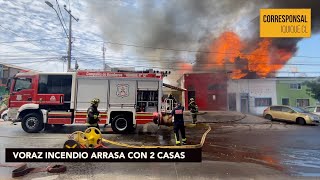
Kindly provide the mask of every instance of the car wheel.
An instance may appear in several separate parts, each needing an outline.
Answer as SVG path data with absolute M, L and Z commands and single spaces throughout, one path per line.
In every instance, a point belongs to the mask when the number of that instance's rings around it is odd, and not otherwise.
M 21 124 L 24 131 L 30 133 L 35 133 L 40 131 L 44 128 L 44 124 L 42 119 L 39 114 L 35 113 L 30 113 L 23 117 Z
M 122 115 L 119 115 L 117 116 L 112 120 L 111 125 L 113 131 L 117 133 L 124 133 L 128 132 L 131 128 L 132 127 L 132 123 L 130 123 L 129 119 Z
M 296 123 L 297 121 L 297 124 L 301 125 L 305 125 L 306 123 L 306 121 L 302 118 L 297 118 Z
M 8 121 L 9 119 L 8 115 L 6 114 L 5 113 L 2 117 L 2 118 L 4 121 Z
M 265 118 L 272 121 L 273 119 L 273 118 L 270 114 L 266 114 L 268 115 L 265 115 Z

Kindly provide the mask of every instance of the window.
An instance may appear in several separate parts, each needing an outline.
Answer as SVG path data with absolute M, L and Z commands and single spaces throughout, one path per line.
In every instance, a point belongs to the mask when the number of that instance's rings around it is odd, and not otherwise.
M 299 83 L 292 83 L 294 84 L 290 84 L 290 89 L 301 89 L 301 84 Z
M 268 106 L 272 105 L 272 99 L 270 98 L 255 98 L 255 106 L 258 107 L 264 106 Z
M 287 107 L 282 107 L 282 112 L 292 112 L 293 110 Z
M 158 91 L 142 91 L 138 90 L 137 96 L 137 100 L 138 102 L 141 101 L 156 101 L 157 103 L 158 99 Z
M 282 105 L 289 105 L 289 98 L 282 98 Z
M 316 112 L 320 112 L 320 107 L 317 107 L 316 110 Z
M 280 106 L 273 106 L 269 108 L 271 109 L 269 110 L 274 111 L 282 111 L 282 107 Z
M 72 75 L 40 75 L 40 77 L 38 89 L 38 93 L 41 94 L 64 94 L 64 100 L 66 101 L 70 101 L 71 99 L 71 91 L 72 79 Z
M 20 91 L 24 89 L 31 89 L 31 84 L 32 80 L 27 78 L 26 79 L 22 79 L 23 78 L 19 79 L 16 79 L 15 86 L 14 85 L 14 90 L 15 92 Z
M 137 93 L 137 107 L 136 111 L 139 112 L 152 112 L 157 110 L 158 102 L 158 91 L 148 91 L 138 90 Z
M 309 112 L 314 112 L 315 107 L 308 107 L 306 108 L 305 109 Z
M 304 107 L 309 106 L 309 99 L 298 99 L 296 100 L 297 104 L 297 107 Z

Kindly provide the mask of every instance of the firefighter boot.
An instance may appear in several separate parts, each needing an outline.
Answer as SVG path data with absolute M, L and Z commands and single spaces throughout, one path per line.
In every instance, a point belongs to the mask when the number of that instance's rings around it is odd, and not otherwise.
M 182 145 L 186 145 L 187 143 L 187 141 L 185 137 L 183 140 L 182 138 Z
M 179 138 L 179 136 L 177 137 L 176 133 L 175 136 L 176 145 L 179 146 L 181 145 Z
M 197 116 L 196 115 L 192 115 L 192 123 L 195 124 L 197 123 Z

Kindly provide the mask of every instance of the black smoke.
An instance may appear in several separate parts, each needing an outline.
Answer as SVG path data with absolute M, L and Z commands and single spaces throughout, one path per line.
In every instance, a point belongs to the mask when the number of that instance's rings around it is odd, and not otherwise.
M 188 61 L 195 61 L 195 70 L 200 71 L 203 65 L 208 63 L 208 53 L 210 50 L 208 47 L 220 34 L 226 31 L 235 31 L 242 39 L 248 45 L 244 52 L 249 52 L 256 48 L 262 39 L 259 36 L 259 14 L 260 8 L 311 8 L 312 14 L 312 34 L 318 33 L 320 28 L 320 0 L 269 0 L 267 1 L 255 0 L 163 0 L 93 0 L 88 1 L 93 15 L 97 21 L 103 34 L 103 37 L 106 41 L 119 42 L 123 44 L 134 44 L 149 47 L 180 50 L 178 49 L 190 50 L 190 52 L 176 51 L 170 51 L 148 48 L 141 48 L 119 45 L 113 45 L 109 47 L 116 51 L 123 51 L 136 54 L 143 57 L 150 56 L 159 56 L 156 60 L 149 58 L 145 60 L 156 61 L 163 67 L 171 67 L 182 59 L 180 54 L 187 53 L 189 57 Z M 297 51 L 297 43 L 302 39 L 298 38 L 274 38 L 272 41 L 272 47 L 294 53 Z M 169 59 L 162 58 L 169 56 L 174 57 Z M 200 51 L 197 53 L 191 53 L 194 51 Z
M 259 0 L 254 0 L 250 1 L 246 0 L 180 0 L 140 0 L 136 1 L 126 0 L 111 0 L 109 1 L 101 0 L 88 1 L 95 18 L 99 24 L 105 40 L 130 44 L 136 44 L 144 46 L 160 48 L 197 50 L 202 42 L 199 40 L 209 34 L 217 36 L 227 29 L 232 29 L 236 27 L 238 21 L 242 20 L 242 17 L 251 17 L 258 14 L 259 10 L 255 7 Z M 135 48 L 138 54 L 141 51 L 156 51 L 153 49 L 142 49 Z M 112 47 L 116 49 L 128 48 L 128 47 L 116 45 Z M 169 51 L 164 52 L 169 54 Z

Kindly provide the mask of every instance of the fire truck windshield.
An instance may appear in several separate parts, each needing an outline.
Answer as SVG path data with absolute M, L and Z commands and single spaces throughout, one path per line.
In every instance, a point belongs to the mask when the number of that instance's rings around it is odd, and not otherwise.
M 16 92 L 20 91 L 24 89 L 30 89 L 31 87 L 31 79 L 27 78 L 19 78 L 15 80 L 14 92 Z

